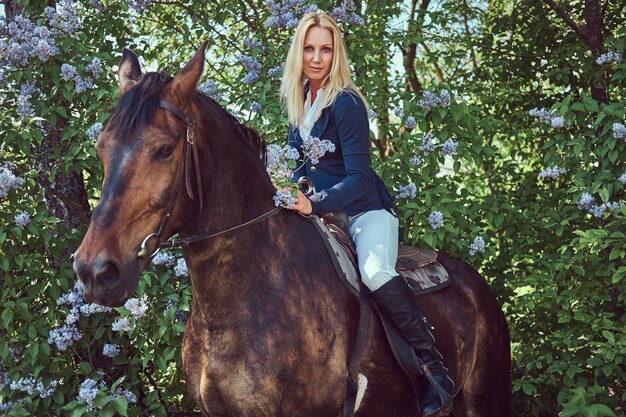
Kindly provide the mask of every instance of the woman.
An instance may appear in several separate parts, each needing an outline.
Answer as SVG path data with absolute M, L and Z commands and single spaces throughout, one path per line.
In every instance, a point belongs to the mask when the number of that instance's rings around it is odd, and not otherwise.
M 356 248 L 361 278 L 379 307 L 391 320 L 435 377 L 435 384 L 427 383 L 420 406 L 422 415 L 427 417 L 450 408 L 451 404 L 442 404 L 439 390 L 453 394 L 454 384 L 442 362 L 442 355 L 435 349 L 434 340 L 423 313 L 417 304 L 413 292 L 395 270 L 398 247 L 398 221 L 391 208 L 391 199 L 380 179 L 371 168 L 369 130 L 366 100 L 352 80 L 343 39 L 335 20 L 324 12 L 304 14 L 297 27 L 287 58 L 281 88 L 281 95 L 286 104 L 290 126 L 288 144 L 300 151 L 304 139 L 311 137 L 332 141 L 336 151 L 328 153 L 313 164 L 310 159 L 296 171 L 294 179 L 307 174 L 313 181 L 317 191 L 308 198 L 299 190 L 295 204 L 289 208 L 304 214 L 317 214 L 343 209 L 350 218 L 349 231 Z M 302 152 L 299 163 L 303 162 Z

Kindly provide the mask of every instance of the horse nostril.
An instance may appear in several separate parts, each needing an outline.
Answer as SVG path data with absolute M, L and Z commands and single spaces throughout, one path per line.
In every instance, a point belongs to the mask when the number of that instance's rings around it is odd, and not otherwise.
M 73 264 L 73 268 L 74 272 L 79 279 L 85 284 L 87 284 L 90 280 L 91 282 L 91 274 L 88 268 L 82 263 L 78 257 L 74 257 Z
M 115 288 L 118 284 L 120 280 L 120 276 L 119 269 L 113 262 L 106 260 L 96 261 L 96 263 L 93 270 L 94 274 L 94 281 L 100 284 L 109 289 Z

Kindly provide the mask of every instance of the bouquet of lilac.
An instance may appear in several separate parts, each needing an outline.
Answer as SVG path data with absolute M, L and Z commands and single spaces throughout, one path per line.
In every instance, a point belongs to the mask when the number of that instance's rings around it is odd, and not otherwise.
M 335 152 L 335 146 L 332 142 L 309 136 L 303 142 L 302 149 L 304 157 L 301 165 L 297 166 L 297 161 L 300 155 L 297 149 L 287 145 L 281 146 L 274 144 L 268 145 L 267 150 L 267 159 L 266 168 L 271 180 L 277 191 L 273 198 L 276 206 L 280 206 L 286 208 L 295 204 L 295 198 L 297 194 L 297 189 L 292 181 L 293 174 L 310 159 L 314 163 L 318 163 L 320 158 L 324 156 L 327 152 Z

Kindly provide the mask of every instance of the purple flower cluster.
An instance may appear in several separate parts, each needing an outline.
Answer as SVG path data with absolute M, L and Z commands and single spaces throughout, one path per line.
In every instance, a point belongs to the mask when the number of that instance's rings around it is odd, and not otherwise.
M 187 319 L 187 317 L 186 313 L 182 310 L 176 307 L 172 301 L 170 300 L 169 299 L 163 312 L 164 317 L 168 315 L 169 310 L 175 308 L 175 313 L 174 318 L 179 321 L 185 323 L 186 323 Z
M 284 70 L 284 65 L 278 65 L 278 66 L 270 68 L 268 71 L 268 76 L 273 77 L 278 74 Z
M 20 227 L 21 228 L 25 227 L 31 220 L 29 214 L 26 212 L 22 212 L 22 213 L 15 215 L 14 219 L 16 226 Z
M 92 404 L 98 393 L 100 388 L 104 386 L 104 384 L 102 381 L 99 385 L 97 381 L 90 378 L 87 378 L 80 384 L 77 396 L 77 401 L 80 403 L 85 403 L 87 406 L 87 411 L 92 411 Z
M 19 66 L 24 66 L 31 58 L 38 57 L 41 62 L 46 62 L 52 56 L 56 55 L 59 51 L 52 36 L 54 35 L 46 26 L 37 26 L 25 17 L 21 15 L 17 15 L 8 25 L 8 33 L 9 37 L 8 44 L 5 40 L 0 40 L 0 60 L 6 60 L 10 65 Z
M 270 12 L 270 15 L 265 22 L 265 26 L 269 28 L 281 28 L 292 29 L 297 26 L 299 17 L 308 12 L 315 12 L 319 8 L 315 5 L 308 6 L 305 0 L 285 0 L 281 2 L 273 0 L 265 0 L 264 4 Z
M 417 194 L 417 190 L 416 185 L 412 182 L 410 182 L 405 186 L 400 187 L 398 194 L 397 193 L 396 198 L 404 198 L 411 199 L 415 198 Z
M 76 9 L 71 0 L 66 0 L 60 3 L 60 11 L 58 11 L 53 7 L 48 6 L 44 9 L 44 13 L 55 35 L 61 36 L 66 35 L 74 37 L 81 28 L 82 30 L 82 24 L 78 18 Z
M 261 68 L 261 64 L 253 58 L 247 55 L 242 55 L 238 58 L 238 62 L 241 63 L 248 72 L 241 81 L 245 84 L 249 84 L 254 82 L 258 80 L 259 76 L 259 72 Z
M 371 110 L 369 110 L 369 118 L 373 120 L 377 119 L 378 115 L 375 111 Z
M 21 378 L 17 381 L 10 383 L 10 389 L 15 391 L 19 391 L 27 393 L 29 395 L 33 395 L 38 392 L 41 398 L 45 398 L 49 397 L 53 394 L 59 384 L 60 383 L 56 380 L 51 381 L 49 385 L 46 387 L 41 379 L 35 379 L 31 377 L 27 377 L 25 378 Z
M 93 141 L 97 139 L 103 128 L 103 124 L 101 122 L 97 122 L 93 124 L 93 125 L 89 127 L 85 133 L 88 138 Z
M 286 145 L 282 147 L 275 144 L 271 144 L 267 146 L 266 157 L 266 169 L 275 186 L 279 184 L 281 180 L 291 180 L 293 173 L 292 169 L 295 165 L 295 163 L 291 161 L 296 161 L 300 156 L 298 150 L 290 146 Z
M 416 127 L 417 123 L 414 117 L 413 116 L 409 116 L 405 121 L 405 124 L 404 122 L 405 127 L 411 130 Z
M 17 99 L 16 113 L 19 115 L 21 120 L 25 120 L 34 114 L 34 110 L 30 100 L 37 89 L 34 87 L 34 83 L 30 83 L 26 82 L 21 86 L 19 95 Z
M 421 145 L 419 146 L 419 150 L 423 152 L 426 157 L 431 151 L 432 153 L 435 149 L 434 136 L 432 133 L 426 133 L 422 139 Z
M 614 123 L 613 126 L 613 135 L 615 139 L 624 139 L 626 142 L 626 127 L 624 124 L 618 123 Z
M 617 51 L 611 51 L 601 55 L 596 59 L 596 63 L 599 65 L 610 64 L 608 63 L 614 62 L 618 64 L 622 62 L 623 61 L 623 57 L 621 53 Z
M 426 109 L 430 109 L 438 106 L 445 107 L 449 106 L 451 102 L 451 97 L 449 91 L 445 89 L 441 90 L 441 91 L 439 96 L 429 91 L 424 91 L 424 98 L 418 101 L 417 105 L 422 108 Z
M 353 0 L 344 0 L 341 6 L 333 8 L 330 14 L 334 19 L 338 22 L 346 23 L 354 25 L 360 25 L 364 24 L 364 19 L 356 13 L 356 6 Z
M 213 100 L 218 101 L 223 97 L 218 91 L 218 84 L 213 80 L 207 80 L 206 82 L 198 86 L 198 90 L 202 93 L 212 98 Z
M 402 118 L 403 118 L 404 114 L 404 111 L 402 107 L 396 106 L 393 111 L 393 112 L 397 117 Z
M 595 198 L 587 192 L 581 194 L 577 203 L 579 209 L 584 210 L 590 213 L 596 217 L 602 217 L 606 207 L 605 205 L 599 205 L 595 204 Z
M 117 388 L 114 394 L 110 396 L 110 400 L 114 400 L 119 397 L 123 397 L 126 398 L 127 402 L 131 404 L 133 404 L 137 403 L 137 397 L 135 394 L 128 390 L 120 388 Z
M 556 129 L 565 127 L 565 122 L 563 116 L 555 115 L 551 113 L 545 108 L 532 108 L 528 114 L 532 117 L 537 118 L 545 122 L 550 124 L 552 127 Z
M 76 326 L 72 325 L 68 325 L 51 330 L 49 334 L 48 341 L 49 344 L 55 344 L 59 350 L 64 351 L 76 341 L 79 341 L 82 337 L 82 333 L 78 330 Z
M 447 156 L 451 156 L 456 153 L 459 144 L 458 142 L 453 140 L 454 139 L 448 139 L 443 143 L 442 147 L 442 151 L 443 155 Z
M 415 166 L 419 166 L 422 165 L 423 162 L 421 158 L 417 155 L 412 155 L 412 156 L 410 159 L 410 163 Z
M 316 137 L 309 136 L 303 140 L 302 148 L 305 154 L 310 160 L 313 165 L 319 163 L 319 159 L 323 157 L 327 152 L 335 152 L 335 145 L 331 141 L 327 140 L 321 140 Z
M 0 164 L 0 199 L 4 198 L 8 193 L 12 189 L 17 189 L 23 185 L 25 181 L 21 178 L 15 175 L 12 171 L 13 166 L 9 162 L 4 164 Z
M 626 184 L 626 172 L 622 174 L 619 178 L 619 179 L 621 182 Z
M 112 358 L 116 357 L 119 353 L 121 348 L 117 345 L 113 344 L 105 344 L 102 351 L 103 355 Z
M 81 93 L 86 91 L 89 89 L 95 88 L 95 85 L 91 77 L 82 77 L 78 72 L 75 67 L 69 64 L 65 63 L 61 66 L 60 75 L 65 81 L 75 81 L 75 93 Z
M 245 47 L 251 49 L 258 47 L 262 45 L 262 42 L 259 40 L 254 39 L 249 37 L 246 37 L 243 42 Z
M 287 208 L 295 204 L 295 198 L 291 194 L 291 190 L 278 190 L 273 197 L 274 202 L 276 207 L 282 207 Z
M 128 309 L 132 316 L 137 320 L 141 319 L 146 313 L 148 308 L 147 299 L 145 295 L 140 298 L 129 298 L 124 305 L 125 308 Z
M 475 237 L 472 243 L 469 247 L 469 253 L 470 255 L 474 255 L 477 253 L 484 253 L 485 249 L 485 243 L 484 239 L 480 236 L 476 236 L 478 237 Z
M 152 259 L 152 263 L 155 265 L 163 265 L 167 267 L 173 266 L 175 262 L 175 258 L 173 254 L 162 251 L 161 251 L 155 255 Z
M 175 267 L 174 268 L 174 275 L 178 277 L 188 276 L 189 274 L 188 268 L 184 258 L 179 258 Z
M 131 331 L 134 329 L 134 325 L 133 325 L 128 317 L 121 317 L 117 319 L 112 323 L 112 331 L 118 332 L 127 331 Z
M 93 76 L 97 78 L 103 72 L 102 63 L 100 59 L 96 57 L 94 58 L 93 58 L 90 64 L 89 64 L 85 67 L 85 71 L 91 72 Z
M 255 101 L 253 101 L 250 106 L 250 110 L 253 112 L 257 113 L 258 112 L 262 109 L 262 105 L 259 103 Z
M 568 171 L 562 168 L 561 168 L 557 165 L 553 166 L 555 167 L 550 168 L 550 167 L 546 168 L 540 172 L 539 177 L 542 179 L 555 179 L 559 177 L 561 175 L 567 172 Z
M 444 222 L 444 218 L 442 212 L 438 211 L 434 211 L 428 216 L 428 221 L 430 225 L 433 229 L 437 229 L 443 226 Z

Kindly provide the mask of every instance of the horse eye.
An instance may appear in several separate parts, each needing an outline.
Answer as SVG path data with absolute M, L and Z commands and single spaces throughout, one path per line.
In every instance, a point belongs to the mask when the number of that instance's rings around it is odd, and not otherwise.
M 169 158 L 172 154 L 174 149 L 172 146 L 164 146 L 159 149 L 157 156 L 158 159 L 165 159 Z

